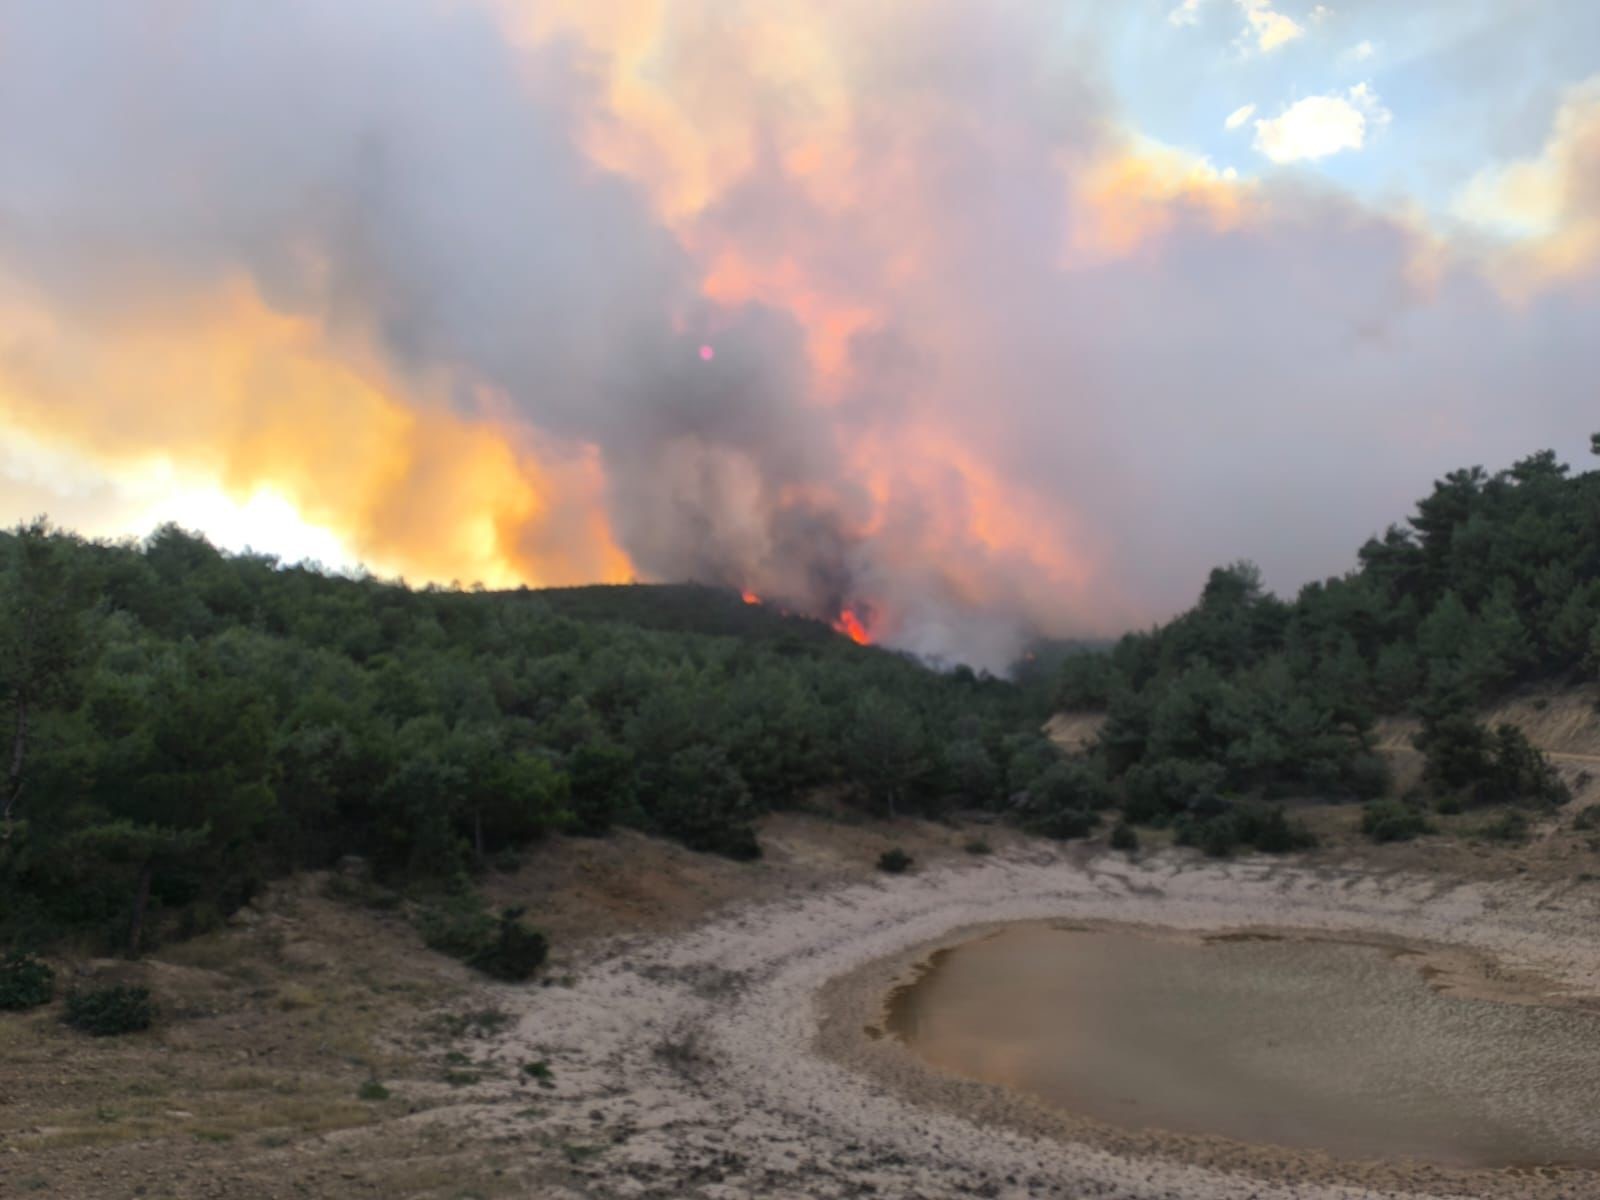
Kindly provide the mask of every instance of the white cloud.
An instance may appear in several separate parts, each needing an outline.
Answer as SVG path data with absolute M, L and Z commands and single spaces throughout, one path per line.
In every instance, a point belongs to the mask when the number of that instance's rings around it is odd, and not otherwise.
M 1199 17 L 1199 10 L 1202 0 L 1181 0 L 1181 3 L 1168 13 L 1168 21 L 1172 24 L 1178 26 L 1185 26 L 1197 24 Z
M 1369 60 L 1376 54 L 1376 47 L 1372 41 L 1364 40 L 1346 50 L 1340 57 L 1342 63 L 1361 63 Z
M 1237 42 L 1248 51 L 1253 43 L 1255 49 L 1263 53 L 1272 51 L 1304 35 L 1306 31 L 1298 22 L 1273 8 L 1274 0 L 1234 0 L 1238 8 L 1244 14 L 1247 25 Z M 1169 11 L 1167 18 L 1172 25 L 1181 27 L 1197 25 L 1204 0 L 1180 0 L 1179 4 Z M 1312 19 L 1319 21 L 1328 15 L 1328 10 L 1319 5 L 1312 13 Z
M 1392 116 L 1367 83 L 1361 83 L 1342 95 L 1334 94 L 1307 97 L 1297 102 L 1275 118 L 1256 120 L 1255 148 L 1277 163 L 1320 159 L 1347 150 L 1361 150 L 1370 130 L 1388 123 Z
M 1313 22 L 1319 24 L 1323 22 L 1333 15 L 1333 10 L 1322 4 L 1317 4 L 1313 9 L 1310 15 Z
M 1236 129 L 1245 123 L 1256 111 L 1256 105 L 1251 103 L 1240 107 L 1232 112 L 1225 120 L 1225 129 L 1231 131 Z
M 1453 205 L 1457 216 L 1499 233 L 1514 236 L 1555 238 L 1566 232 L 1587 231 L 1574 241 L 1600 245 L 1600 189 L 1593 181 L 1600 180 L 1600 74 L 1571 90 L 1559 111 L 1547 141 L 1538 155 L 1488 167 L 1473 176 Z
M 1249 28 L 1246 33 L 1254 36 L 1257 49 L 1264 53 L 1272 51 L 1304 35 L 1305 28 L 1289 17 L 1273 9 L 1271 5 L 1272 0 L 1237 0 L 1238 5 L 1244 12 Z

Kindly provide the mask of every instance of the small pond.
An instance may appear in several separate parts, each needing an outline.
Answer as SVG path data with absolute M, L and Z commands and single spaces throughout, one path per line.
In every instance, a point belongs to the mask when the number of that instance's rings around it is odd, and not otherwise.
M 888 1028 L 935 1068 L 1032 1095 L 1060 1108 L 1124 1127 L 1219 1135 L 1244 1142 L 1325 1150 L 1346 1159 L 1411 1158 L 1458 1166 L 1600 1165 L 1600 1016 L 1580 1011 L 1464 998 L 1430 988 L 1418 956 L 1371 944 L 1249 936 L 1204 938 L 1035 923 L 1013 926 L 933 955 L 915 980 L 890 996 Z

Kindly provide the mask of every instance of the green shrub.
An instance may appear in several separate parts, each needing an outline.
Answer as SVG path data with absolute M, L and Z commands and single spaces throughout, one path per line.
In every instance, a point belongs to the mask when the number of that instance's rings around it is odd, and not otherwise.
M 1459 811 L 1463 795 L 1476 805 L 1511 804 L 1533 806 L 1553 806 L 1567 803 L 1572 795 L 1552 765 L 1518 728 L 1503 723 L 1491 731 L 1465 715 L 1454 714 L 1427 723 L 1415 743 L 1427 754 L 1425 777 L 1435 792 L 1449 796 L 1455 807 L 1449 811 Z M 1448 801 L 1440 800 L 1441 812 Z
M 877 861 L 877 866 L 879 870 L 892 874 L 898 874 L 906 872 L 914 863 L 914 859 L 899 846 L 885 851 L 880 855 Z
M 1219 791 L 1226 773 L 1223 767 L 1215 763 L 1182 759 L 1160 759 L 1136 764 L 1123 777 L 1124 791 L 1123 811 L 1126 821 L 1135 824 L 1161 825 L 1196 809 L 1209 810 L 1217 805 Z
M 374 1102 L 386 1100 L 390 1097 L 390 1091 L 375 1078 L 369 1078 L 360 1085 L 357 1092 L 357 1098 L 363 1101 Z
M 1110 807 L 1116 798 L 1102 768 L 1094 762 L 1082 759 L 1056 761 L 1045 769 L 1029 786 L 1030 806 L 1036 811 L 1046 814 L 1062 810 L 1085 810 L 1094 811 Z
M 54 995 L 54 978 L 52 970 L 46 963 L 31 955 L 13 952 L 0 962 L 0 1010 L 25 1010 L 48 1003 Z
M 417 913 L 416 924 L 425 944 L 431 949 L 466 962 L 486 947 L 497 933 L 494 919 L 485 911 L 481 898 L 473 892 L 462 892 L 424 905 Z
M 548 955 L 548 941 L 543 934 L 524 925 L 520 919 L 524 911 L 520 908 L 508 908 L 501 913 L 493 938 L 466 960 L 470 966 L 500 980 L 519 983 L 530 978 L 545 961 Z
M 1239 804 L 1227 819 L 1232 823 L 1236 840 L 1264 853 L 1279 854 L 1314 848 L 1318 840 L 1302 823 L 1289 821 L 1282 806 L 1267 806 L 1256 803 Z
M 965 852 L 971 855 L 980 856 L 992 853 L 992 848 L 986 839 L 977 838 L 968 841 L 964 846 Z
M 1196 843 L 1207 856 L 1220 858 L 1229 856 L 1239 840 L 1233 821 L 1227 816 L 1218 816 L 1202 823 L 1198 826 L 1195 836 Z
M 1131 852 L 1136 851 L 1139 847 L 1139 838 L 1137 832 L 1127 822 L 1119 822 L 1111 831 L 1109 842 L 1112 849 L 1120 851 Z
M 1086 838 L 1101 821 L 1097 813 L 1077 809 L 1067 808 L 1054 810 L 1040 815 L 1029 821 L 1026 826 L 1033 832 L 1043 836 L 1063 840 Z
M 1226 857 L 1238 846 L 1244 845 L 1263 853 L 1279 854 L 1314 848 L 1318 839 L 1300 822 L 1290 822 L 1282 806 L 1270 806 L 1257 802 L 1240 803 L 1207 818 L 1191 815 L 1182 816 L 1175 825 L 1178 844 L 1197 846 L 1210 857 Z
M 111 1036 L 146 1030 L 153 1020 L 153 1007 L 149 989 L 137 986 L 110 986 L 68 993 L 63 1020 L 70 1026 L 93 1036 Z
M 1529 821 L 1524 813 L 1508 809 L 1478 828 L 1478 834 L 1482 839 L 1499 842 L 1514 843 L 1526 840 L 1529 833 Z
M 484 909 L 482 899 L 475 893 L 468 892 L 422 907 L 417 918 L 417 925 L 426 945 L 492 977 L 510 982 L 521 982 L 531 977 L 548 957 L 548 942 L 543 934 L 526 926 L 521 920 L 524 910 L 520 908 L 506 909 L 496 919 Z
M 1424 813 L 1417 807 L 1395 800 L 1377 800 L 1364 806 L 1360 830 L 1372 840 L 1379 843 L 1406 841 L 1433 831 Z

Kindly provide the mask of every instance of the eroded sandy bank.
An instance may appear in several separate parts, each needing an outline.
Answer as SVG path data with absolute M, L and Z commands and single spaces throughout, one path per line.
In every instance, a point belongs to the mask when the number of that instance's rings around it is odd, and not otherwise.
M 1054 1114 L 990 1087 L 935 1076 L 897 1046 L 864 1034 L 886 986 L 928 949 L 983 924 L 1045 918 L 1130 922 L 1192 930 L 1275 928 L 1459 946 L 1495 964 L 1500 986 L 1549 988 L 1567 999 L 1600 995 L 1600 950 L 1593 899 L 1513 884 L 1460 883 L 1250 860 L 1223 864 L 1164 854 L 1136 863 L 1032 847 L 906 877 L 815 887 L 784 899 L 738 907 L 684 934 L 606 942 L 567 986 L 506 995 L 525 1015 L 495 1052 L 507 1061 L 547 1060 L 558 1083 L 520 1111 L 503 1102 L 475 1110 L 510 1136 L 525 1136 L 529 1122 L 570 1148 L 571 1170 L 549 1195 L 659 1197 L 1032 1196 L 1158 1198 L 1285 1198 L 1477 1195 L 1580 1198 L 1600 1195 L 1600 1177 L 1591 1172 L 1453 1172 L 1422 1166 L 1361 1167 L 1217 1141 L 1124 1134 Z

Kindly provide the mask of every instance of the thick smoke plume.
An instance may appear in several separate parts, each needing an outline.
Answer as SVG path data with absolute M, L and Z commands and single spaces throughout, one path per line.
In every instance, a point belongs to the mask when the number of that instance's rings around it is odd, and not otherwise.
M 243 490 L 269 483 L 367 559 L 416 574 L 538 583 L 684 577 L 745 588 L 828 618 L 852 607 L 886 640 L 925 653 L 1003 667 L 1027 633 L 1100 634 L 1162 616 L 1189 600 L 1210 564 L 1249 555 L 1282 587 L 1344 567 L 1358 540 L 1396 516 L 1434 472 L 1549 444 L 1570 452 L 1596 424 L 1595 238 L 1600 103 L 1577 95 L 1542 164 L 1570 193 L 1560 232 L 1525 255 L 1457 245 L 1297 177 L 1243 184 L 1123 139 L 1089 56 L 1040 0 L 865 4 L 580 1 L 513 10 L 429 0 L 245 3 L 0 0 L 0 405 L 15 430 L 116 466 L 165 456 Z

